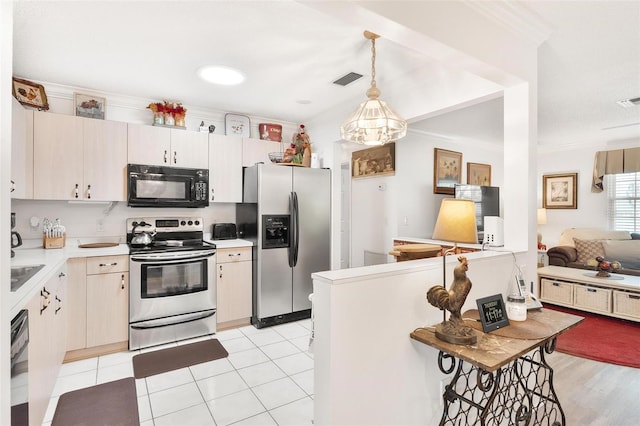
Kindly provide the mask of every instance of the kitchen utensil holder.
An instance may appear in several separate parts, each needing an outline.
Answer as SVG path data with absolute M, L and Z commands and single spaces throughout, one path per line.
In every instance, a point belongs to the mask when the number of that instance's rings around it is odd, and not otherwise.
M 46 249 L 50 249 L 61 248 L 65 247 L 66 241 L 66 233 L 64 233 L 62 237 L 47 237 L 47 236 L 43 234 L 43 247 Z

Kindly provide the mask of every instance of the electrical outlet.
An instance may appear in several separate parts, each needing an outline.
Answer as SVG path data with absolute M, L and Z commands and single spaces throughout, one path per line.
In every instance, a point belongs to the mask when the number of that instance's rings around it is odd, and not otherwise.
M 96 231 L 99 232 L 104 232 L 104 220 L 103 218 L 99 218 L 96 222 Z

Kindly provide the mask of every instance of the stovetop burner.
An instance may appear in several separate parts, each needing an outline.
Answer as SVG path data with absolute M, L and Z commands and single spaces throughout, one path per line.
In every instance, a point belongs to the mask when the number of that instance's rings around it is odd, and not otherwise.
M 131 254 L 164 252 L 187 251 L 209 249 L 216 249 L 216 245 L 203 240 L 203 223 L 202 218 L 196 217 L 138 217 L 127 219 L 127 242 L 129 246 Z M 134 236 L 142 232 L 146 232 L 154 235 L 150 244 L 146 245 L 139 245 L 130 243 Z

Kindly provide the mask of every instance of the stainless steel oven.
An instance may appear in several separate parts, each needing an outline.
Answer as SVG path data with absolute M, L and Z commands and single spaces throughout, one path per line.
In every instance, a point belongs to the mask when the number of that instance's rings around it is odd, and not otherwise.
M 216 247 L 203 242 L 198 232 L 192 229 L 201 227 L 201 220 L 194 220 L 190 218 L 143 218 L 144 222 L 155 224 L 156 234 L 152 243 L 143 247 L 130 247 L 130 310 L 129 348 L 132 350 L 204 335 L 216 333 Z

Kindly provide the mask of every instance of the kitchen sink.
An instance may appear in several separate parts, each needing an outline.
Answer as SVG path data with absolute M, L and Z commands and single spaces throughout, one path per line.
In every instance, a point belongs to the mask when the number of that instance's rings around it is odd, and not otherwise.
M 11 267 L 11 291 L 14 292 L 16 291 L 33 276 L 45 266 L 44 264 L 40 264 L 36 265 L 22 266 Z

